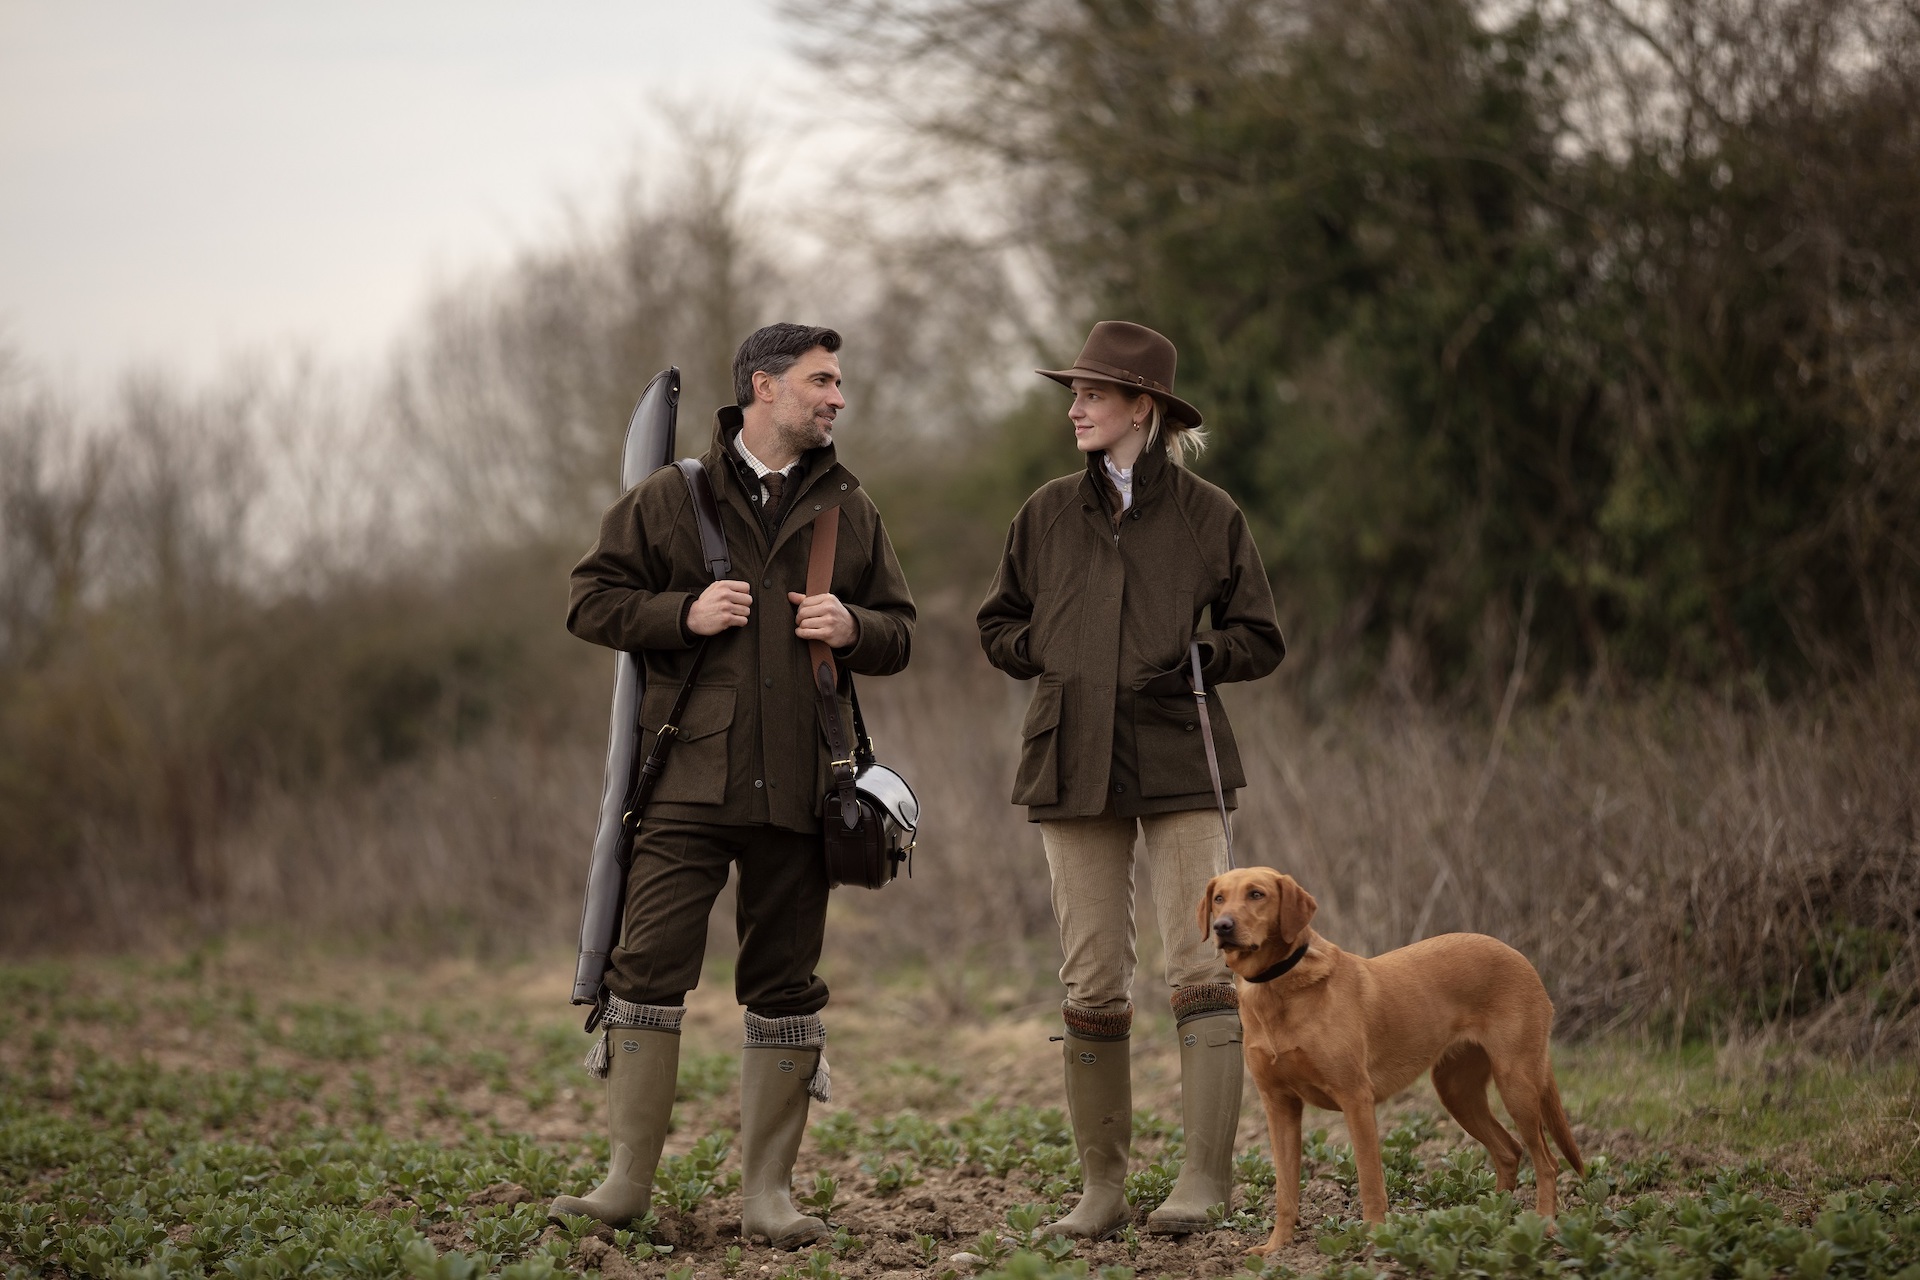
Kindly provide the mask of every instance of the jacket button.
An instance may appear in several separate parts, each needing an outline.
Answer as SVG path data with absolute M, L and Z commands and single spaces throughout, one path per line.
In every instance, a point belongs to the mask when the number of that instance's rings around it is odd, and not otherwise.
M 1192 731 L 1196 729 L 1196 724 L 1192 722 L 1187 722 L 1184 727 L 1186 731 Z
M 769 790 L 773 789 L 777 789 L 777 781 L 769 781 L 767 785 Z
M 769 688 L 773 687 L 774 682 L 771 677 L 765 677 L 763 681 L 764 685 Z M 1190 729 L 1193 726 L 1189 726 Z
M 756 789 L 761 789 L 764 785 L 763 779 L 755 779 L 753 784 Z
M 1115 794 L 1124 794 L 1125 789 L 1124 783 L 1117 782 L 1113 784 L 1113 790 Z
M 821 504 L 814 504 L 812 509 L 817 512 L 822 510 L 823 508 Z
M 764 589 L 771 589 L 771 582 L 770 578 L 763 579 L 762 585 Z
M 841 483 L 839 487 L 841 491 L 846 491 L 849 487 L 847 483 Z

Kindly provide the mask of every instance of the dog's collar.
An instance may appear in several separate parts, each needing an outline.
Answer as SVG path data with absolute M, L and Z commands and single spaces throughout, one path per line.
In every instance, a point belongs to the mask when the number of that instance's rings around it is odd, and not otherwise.
M 1256 984 L 1263 984 L 1278 978 L 1288 972 L 1304 958 L 1308 950 L 1308 943 L 1303 941 L 1297 950 L 1287 957 L 1258 974 L 1246 977 L 1245 981 Z

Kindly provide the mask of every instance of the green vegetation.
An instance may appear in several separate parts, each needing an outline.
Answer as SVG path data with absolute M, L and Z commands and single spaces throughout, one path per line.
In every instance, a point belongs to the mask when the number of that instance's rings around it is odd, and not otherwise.
M 896 1033 L 852 1026 L 838 1051 L 873 1077 L 958 1077 L 957 1104 L 934 1112 L 822 1108 L 801 1159 L 795 1197 L 834 1225 L 833 1240 L 802 1255 L 776 1254 L 733 1237 L 739 1177 L 715 1042 L 691 1035 L 675 1136 L 656 1176 L 655 1216 L 627 1231 L 544 1221 L 546 1197 L 594 1182 L 608 1153 L 592 1105 L 555 1105 L 587 1084 L 577 1068 L 580 1035 L 510 1000 L 482 1024 L 424 1012 L 476 980 L 472 970 L 437 988 L 419 977 L 336 961 L 352 1000 L 299 986 L 312 964 L 224 955 L 171 966 L 121 963 L 0 967 L 0 1276 L 98 1280 L 325 1280 L 330 1277 L 533 1280 L 563 1272 L 658 1276 L 870 1277 L 906 1269 L 940 1280 L 963 1250 L 994 1277 L 1225 1275 L 1270 1231 L 1275 1173 L 1248 1098 L 1233 1209 L 1206 1235 L 1168 1242 L 1131 1227 L 1112 1243 L 1047 1240 L 1038 1230 L 1077 1193 L 1078 1165 L 1059 1109 L 983 1098 L 967 1080 L 1050 1089 L 1056 1061 L 1039 1051 L 1012 1076 L 974 1053 L 965 1028 L 929 1055 L 940 1071 L 883 1055 Z M 1304 1141 L 1302 1229 L 1294 1245 L 1245 1275 L 1751 1275 L 1920 1276 L 1919 1070 L 1908 1064 L 1863 1068 L 1734 1044 L 1666 1051 L 1612 1042 L 1559 1049 L 1560 1078 L 1590 1163 L 1585 1178 L 1562 1174 L 1563 1213 L 1553 1233 L 1531 1214 L 1531 1170 L 1517 1196 L 1496 1192 L 1486 1158 L 1420 1094 L 1387 1111 L 1383 1146 L 1393 1218 L 1378 1228 L 1356 1222 L 1352 1152 L 1324 1127 Z M 1180 1128 L 1143 1105 L 1128 1190 L 1138 1218 L 1164 1196 L 1183 1154 Z M 143 1011 L 108 998 L 129 985 L 147 993 Z
M 1920 1064 L 1908 1059 L 1862 1062 L 1823 1058 L 1792 1050 L 1694 1043 L 1679 1051 L 1604 1043 L 1556 1047 L 1555 1058 L 1565 1099 L 1573 1114 L 1600 1114 L 1657 1147 L 1709 1151 L 1734 1162 L 1756 1161 L 1816 1181 L 1828 1172 L 1842 1180 L 1882 1177 L 1920 1185 Z

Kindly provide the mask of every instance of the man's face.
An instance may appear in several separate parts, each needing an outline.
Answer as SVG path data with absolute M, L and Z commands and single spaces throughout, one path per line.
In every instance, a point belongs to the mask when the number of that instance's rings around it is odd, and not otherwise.
M 846 404 L 840 392 L 841 372 L 836 355 L 822 347 L 816 347 L 803 355 L 783 374 L 771 380 L 772 393 L 771 418 L 773 426 L 782 442 L 796 454 L 831 443 L 832 430 L 837 414 Z

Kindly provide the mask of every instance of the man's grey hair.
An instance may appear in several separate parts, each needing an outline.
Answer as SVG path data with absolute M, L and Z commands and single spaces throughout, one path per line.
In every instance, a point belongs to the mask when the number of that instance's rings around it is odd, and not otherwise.
M 759 329 L 748 336 L 736 352 L 732 368 L 736 405 L 744 408 L 754 400 L 753 373 L 762 371 L 777 379 L 796 363 L 799 358 L 815 348 L 823 348 L 830 353 L 837 351 L 842 344 L 841 334 L 831 328 L 777 322 Z

